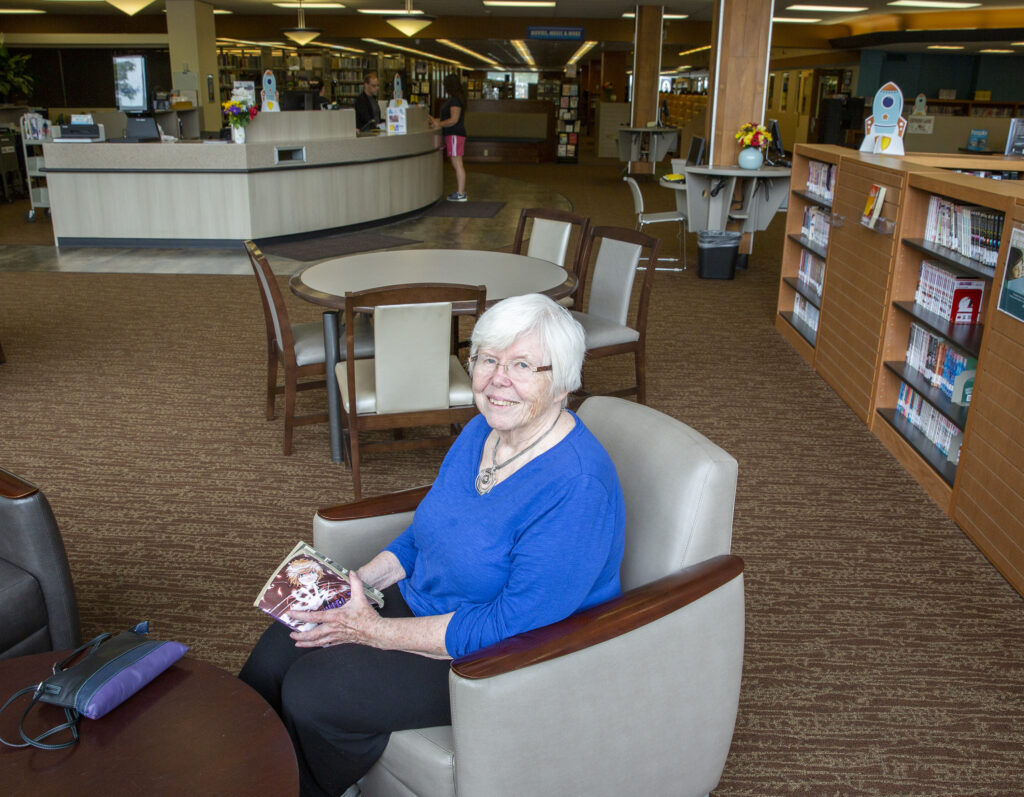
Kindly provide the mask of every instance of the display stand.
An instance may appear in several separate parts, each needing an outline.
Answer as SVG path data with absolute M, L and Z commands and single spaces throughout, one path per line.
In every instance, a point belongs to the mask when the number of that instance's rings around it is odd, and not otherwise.
M 43 146 L 53 142 L 51 131 L 50 122 L 37 114 L 24 114 L 20 121 L 23 152 L 31 207 L 25 217 L 27 222 L 35 222 L 37 209 L 44 209 L 48 216 L 50 207 L 48 189 L 46 183 Z
M 562 83 L 557 113 L 557 130 L 558 140 L 556 153 L 558 162 L 569 163 L 578 163 L 578 155 L 580 128 L 579 113 L 579 84 L 573 79 L 566 78 Z

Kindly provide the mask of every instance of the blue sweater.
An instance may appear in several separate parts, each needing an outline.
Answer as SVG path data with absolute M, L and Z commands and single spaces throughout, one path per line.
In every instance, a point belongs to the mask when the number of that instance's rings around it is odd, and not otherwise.
M 465 428 L 447 454 L 434 485 L 417 510 L 409 528 L 385 549 L 397 556 L 407 574 L 398 586 L 415 616 L 453 613 L 444 641 L 449 654 L 455 658 L 522 632 L 546 625 L 620 594 L 619 570 L 624 548 L 625 502 L 613 463 L 591 432 L 573 415 L 576 425 L 564 439 L 481 496 L 474 487 L 485 440 L 491 431 L 483 416 L 476 416 Z

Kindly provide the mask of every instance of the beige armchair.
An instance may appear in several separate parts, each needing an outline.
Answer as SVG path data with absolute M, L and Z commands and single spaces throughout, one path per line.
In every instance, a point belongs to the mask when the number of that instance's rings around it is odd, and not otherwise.
M 731 742 L 740 690 L 744 633 L 743 562 L 729 554 L 737 473 L 736 460 L 696 431 L 646 406 L 615 398 L 593 397 L 583 403 L 578 414 L 607 449 L 618 470 L 626 501 L 626 548 L 621 573 L 624 595 L 555 624 L 515 637 L 453 662 L 450 677 L 452 726 L 394 732 L 381 759 L 360 783 L 364 797 L 502 797 L 506 795 L 704 795 L 718 784 Z M 319 511 L 314 521 L 315 547 L 341 563 L 363 564 L 407 526 L 415 506 L 429 488 L 422 488 Z

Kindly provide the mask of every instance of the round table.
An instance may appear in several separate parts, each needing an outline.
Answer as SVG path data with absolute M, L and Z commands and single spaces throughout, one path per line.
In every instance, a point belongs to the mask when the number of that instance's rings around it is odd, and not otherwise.
M 343 309 L 345 292 L 412 283 L 454 283 L 486 286 L 488 305 L 512 296 L 530 293 L 542 293 L 556 299 L 569 295 L 575 287 L 577 278 L 561 267 L 549 261 L 517 254 L 490 251 L 439 249 L 405 249 L 363 253 L 332 259 L 304 268 L 291 278 L 291 289 L 296 295 L 311 302 L 336 309 Z M 469 307 L 457 307 L 455 312 L 467 312 Z
M 132 697 L 98 720 L 80 719 L 78 744 L 63 750 L 15 749 L 0 745 L 0 794 L 42 796 L 118 794 L 172 795 L 239 794 L 298 795 L 298 772 L 293 745 L 276 713 L 254 690 L 230 674 L 207 663 L 186 657 L 180 660 Z M 0 697 L 4 700 L 21 688 L 52 675 L 52 665 L 71 651 L 37 654 L 0 661 Z M 42 702 L 33 708 L 26 723 L 26 732 L 33 736 L 66 720 L 62 709 Z M 0 716 L 0 735 L 10 742 L 21 741 L 17 726 L 29 701 L 29 695 L 21 697 Z M 71 737 L 66 731 L 44 741 L 57 743 Z
M 570 295 L 576 286 L 577 277 L 553 262 L 518 254 L 477 250 L 429 249 L 404 249 L 361 253 L 328 260 L 306 267 L 294 274 L 290 282 L 291 291 L 301 298 L 331 309 L 323 314 L 326 382 L 331 453 L 333 462 L 344 462 L 341 400 L 334 367 L 340 360 L 338 311 L 344 309 L 346 292 L 413 283 L 450 283 L 486 286 L 488 306 L 507 297 L 531 293 L 542 293 L 554 299 Z M 473 312 L 472 306 L 455 304 L 452 311 L 457 314 Z

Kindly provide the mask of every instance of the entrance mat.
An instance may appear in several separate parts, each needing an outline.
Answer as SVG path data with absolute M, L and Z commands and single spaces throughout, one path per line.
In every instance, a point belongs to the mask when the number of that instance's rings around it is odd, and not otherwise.
M 446 217 L 477 218 L 493 218 L 506 203 L 499 201 L 479 201 L 451 202 L 443 200 L 426 212 L 425 216 Z
M 334 234 L 313 238 L 283 242 L 270 241 L 259 244 L 261 249 L 268 254 L 304 261 L 311 261 L 343 256 L 362 252 L 393 248 L 420 243 L 422 241 L 402 237 L 371 232 L 355 232 Z

